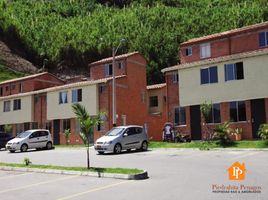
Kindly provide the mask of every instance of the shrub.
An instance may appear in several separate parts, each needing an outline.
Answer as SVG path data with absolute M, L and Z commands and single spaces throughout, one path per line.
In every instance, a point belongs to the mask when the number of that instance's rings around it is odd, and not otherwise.
M 70 129 L 65 129 L 64 132 L 65 139 L 66 143 L 66 145 L 69 145 L 69 141 L 70 133 L 71 135 Z
M 31 164 L 32 163 L 29 158 L 24 158 L 23 163 L 24 164 L 27 166 Z
M 225 145 L 231 143 L 230 134 L 231 136 L 232 129 L 230 127 L 230 122 L 228 121 L 224 122 L 223 124 L 217 125 L 215 129 L 214 128 L 214 132 L 213 139 L 218 140 L 220 144 Z
M 268 140 L 268 124 L 261 124 L 258 130 L 258 135 L 264 140 Z

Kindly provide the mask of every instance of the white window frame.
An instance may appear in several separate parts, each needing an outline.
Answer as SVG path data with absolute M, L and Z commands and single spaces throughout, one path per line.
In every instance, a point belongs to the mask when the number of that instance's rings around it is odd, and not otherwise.
M 206 58 L 211 57 L 211 47 L 210 43 L 202 43 L 204 44 L 200 44 L 200 58 Z
M 10 112 L 11 110 L 11 104 L 10 100 L 8 101 L 4 101 L 3 104 L 3 112 Z

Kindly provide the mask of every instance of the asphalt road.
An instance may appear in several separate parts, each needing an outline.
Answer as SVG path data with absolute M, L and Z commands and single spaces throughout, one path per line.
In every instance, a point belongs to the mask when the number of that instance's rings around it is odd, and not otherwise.
M 243 199 L 247 200 L 261 199 L 266 200 L 268 196 L 268 151 L 207 151 L 191 150 L 169 149 L 159 149 L 151 151 L 143 152 L 124 153 L 120 155 L 97 155 L 95 151 L 91 150 L 90 154 L 91 160 L 91 166 L 98 167 L 120 167 L 139 168 L 147 170 L 150 178 L 145 180 L 137 181 L 124 180 L 105 178 L 85 177 L 68 175 L 44 174 L 0 171 L 0 194 L 1 200 L 22 199 L 20 200 L 39 199 L 71 199 L 124 200 L 151 199 L 155 200 L 192 199 Z M 74 166 L 86 166 L 86 153 L 85 149 L 76 149 L 58 148 L 58 149 L 47 151 L 35 151 L 24 153 L 16 153 L 12 154 L 5 151 L 0 151 L 0 162 L 10 162 L 21 163 L 26 156 L 35 164 L 44 164 Z M 244 163 L 247 171 L 245 180 L 241 181 L 232 181 L 228 179 L 228 174 L 227 169 L 236 161 Z M 249 193 L 246 189 L 242 189 L 248 193 L 227 193 L 219 192 L 223 186 L 242 187 L 258 187 L 258 193 Z M 212 189 L 214 186 L 214 193 Z

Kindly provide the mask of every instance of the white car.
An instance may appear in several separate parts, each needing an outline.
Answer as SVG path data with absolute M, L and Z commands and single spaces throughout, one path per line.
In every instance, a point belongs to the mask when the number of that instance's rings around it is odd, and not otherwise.
M 117 154 L 121 152 L 122 150 L 126 150 L 130 151 L 132 149 L 139 149 L 145 151 L 147 150 L 148 146 L 148 137 L 144 130 L 142 126 L 130 125 L 128 126 L 123 126 L 115 127 L 108 132 L 103 136 L 101 138 L 97 139 L 94 145 L 95 150 L 98 151 L 99 154 L 103 154 L 105 152 L 113 152 Z
M 51 149 L 52 147 L 52 140 L 50 132 L 48 130 L 40 129 L 37 129 L 33 130 L 28 130 L 19 134 L 13 139 L 7 142 L 6 147 L 6 149 L 10 151 L 12 153 L 18 150 L 22 151 L 20 152 L 25 152 L 29 149 L 39 149 L 44 148 Z

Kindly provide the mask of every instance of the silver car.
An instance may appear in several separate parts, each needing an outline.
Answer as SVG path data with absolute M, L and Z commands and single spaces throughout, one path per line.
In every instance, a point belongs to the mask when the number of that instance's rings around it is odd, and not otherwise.
M 96 141 L 94 145 L 95 150 L 98 151 L 99 154 L 103 154 L 105 152 L 113 152 L 117 154 L 124 150 L 130 151 L 132 149 L 139 149 L 145 151 L 147 150 L 148 146 L 148 137 L 144 130 L 142 126 L 130 125 L 128 126 L 123 126 L 115 127 L 108 132 L 103 136 L 97 140 Z
M 23 132 L 18 135 L 13 139 L 7 142 L 6 147 L 6 149 L 10 151 L 12 153 L 18 150 L 22 151 L 20 152 L 25 152 L 29 149 L 34 149 L 32 148 L 39 149 L 44 148 L 51 149 L 52 147 L 52 140 L 50 132 L 48 130 L 40 129 L 36 129 L 34 130 L 30 130 Z

